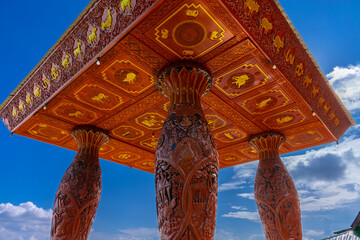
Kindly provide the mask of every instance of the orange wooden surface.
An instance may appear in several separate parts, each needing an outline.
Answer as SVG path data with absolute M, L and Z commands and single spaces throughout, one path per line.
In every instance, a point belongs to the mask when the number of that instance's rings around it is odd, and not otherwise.
M 170 63 L 183 60 L 198 62 L 210 69 L 213 80 L 213 85 L 209 93 L 202 98 L 202 105 L 217 145 L 220 157 L 220 167 L 222 168 L 257 160 L 257 154 L 247 146 L 248 141 L 252 135 L 271 130 L 279 131 L 288 138 L 280 153 L 291 152 L 335 141 L 351 125 L 340 108 L 331 107 L 339 105 L 333 96 L 324 95 L 328 90 L 319 90 L 324 83 L 315 83 L 315 73 L 310 72 L 294 58 L 298 45 L 282 41 L 285 32 L 273 33 L 276 29 L 275 14 L 281 14 L 277 9 L 273 15 L 259 15 L 260 10 L 252 9 L 240 0 L 239 5 L 247 17 L 262 25 L 253 31 L 259 31 L 268 42 L 268 46 L 263 47 L 244 29 L 247 25 L 231 15 L 232 5 L 227 1 L 223 4 L 218 1 L 186 1 L 168 7 L 166 1 L 158 2 L 151 12 L 147 13 L 128 33 L 117 40 L 100 59 L 101 65 L 92 64 L 79 74 L 47 103 L 46 109 L 41 109 L 16 128 L 14 133 L 76 151 L 77 146 L 70 134 L 72 129 L 78 125 L 91 125 L 107 130 L 111 138 L 111 142 L 100 149 L 101 158 L 153 173 L 155 151 L 158 137 L 167 113 L 168 101 L 157 89 L 157 79 L 160 69 Z M 109 24 L 109 28 L 97 26 L 98 41 L 85 43 L 79 48 L 83 54 L 78 59 L 74 54 L 70 59 L 69 66 L 73 65 L 87 54 L 87 49 L 101 41 L 101 35 L 112 31 Z M 277 57 L 283 62 L 274 67 L 268 56 L 264 54 L 264 48 L 273 47 L 273 54 L 283 54 Z M 59 78 L 68 74 L 62 62 L 67 59 L 65 52 L 51 67 L 58 68 L 60 73 Z M 39 88 L 41 98 L 49 88 L 39 82 L 29 94 L 34 102 L 38 98 L 34 95 Z M 317 116 L 313 116 L 311 104 L 317 107 Z M 109 17 L 104 7 L 102 23 Z M 286 77 L 291 69 L 294 73 L 294 78 Z M 16 105 L 17 112 L 16 119 L 21 112 Z M 289 31 L 289 25 L 280 27 Z M 121 23 L 113 21 L 114 27 Z M 56 81 L 51 78 L 52 84 L 57 85 Z M 113 11 L 113 20 L 118 9 Z M 41 79 L 53 77 L 49 74 Z M 278 37 L 270 38 L 271 33 Z M 86 34 L 92 33 L 90 27 Z M 24 94 L 21 101 L 26 102 Z M 295 89 L 300 86 L 302 90 Z

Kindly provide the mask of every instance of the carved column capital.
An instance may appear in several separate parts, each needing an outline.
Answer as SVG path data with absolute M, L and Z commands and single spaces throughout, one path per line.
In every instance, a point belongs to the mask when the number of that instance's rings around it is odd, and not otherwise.
M 169 98 L 170 102 L 170 106 L 173 106 L 175 104 L 192 104 L 200 106 L 200 98 L 210 89 L 212 82 L 211 76 L 207 70 L 203 67 L 198 64 L 187 62 L 181 62 L 170 65 L 164 68 L 161 72 L 158 79 L 158 85 L 159 89 L 163 94 Z
M 249 144 L 250 147 L 258 152 L 260 159 L 270 159 L 279 156 L 279 151 L 280 147 L 284 144 L 286 140 L 284 136 L 282 134 L 278 133 L 266 133 L 259 135 L 255 136 L 250 139 Z
M 109 142 L 110 139 L 108 135 L 103 131 L 99 129 L 86 127 L 77 127 L 79 128 L 74 129 L 72 133 L 71 134 L 73 137 L 78 143 L 78 154 L 91 155 L 98 156 L 100 147 L 105 144 Z

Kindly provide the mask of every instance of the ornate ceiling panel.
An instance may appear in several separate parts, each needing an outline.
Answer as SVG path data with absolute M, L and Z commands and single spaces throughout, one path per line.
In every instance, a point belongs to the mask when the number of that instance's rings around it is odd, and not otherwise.
M 203 97 L 202 106 L 218 148 L 222 168 L 257 160 L 257 154 L 248 147 L 247 141 L 253 135 L 268 131 L 277 131 L 286 135 L 287 141 L 281 150 L 281 154 L 307 148 L 338 140 L 353 121 L 329 87 L 327 81 L 282 13 L 274 0 L 253 0 L 167 1 L 131 0 L 131 4 L 123 5 L 116 1 L 96 0 L 81 16 L 76 23 L 49 54 L 2 106 L 0 116 L 11 132 L 73 150 L 78 146 L 71 136 L 72 129 L 79 125 L 91 125 L 107 130 L 112 140 L 99 151 L 101 158 L 149 172 L 153 172 L 155 152 L 159 133 L 166 118 L 169 102 L 157 89 L 157 76 L 162 68 L 172 62 L 189 60 L 200 63 L 208 68 L 213 78 L 213 85 L 209 93 Z M 100 65 L 95 63 L 100 59 Z

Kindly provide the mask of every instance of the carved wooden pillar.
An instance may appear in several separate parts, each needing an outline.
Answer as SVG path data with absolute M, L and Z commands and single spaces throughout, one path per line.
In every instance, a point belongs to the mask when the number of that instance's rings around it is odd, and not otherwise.
M 52 219 L 51 232 L 51 240 L 87 240 L 100 199 L 101 191 L 101 172 L 99 160 L 99 150 L 101 146 L 109 141 L 109 137 L 103 133 L 97 130 L 89 130 L 89 128 L 73 130 L 72 135 L 78 142 L 78 151 L 73 161 L 65 173 L 61 181 L 56 194 Z
M 262 223 L 266 239 L 271 240 L 279 239 L 286 240 L 292 239 L 295 240 L 302 239 L 301 215 L 300 210 L 300 204 L 297 192 L 291 176 L 282 162 L 279 156 L 279 149 L 286 140 L 281 134 L 275 133 L 252 138 L 248 145 L 259 153 L 259 163 L 255 181 L 255 198 Z
M 159 231 L 161 240 L 200 240 L 213 239 L 215 228 L 215 221 L 217 204 L 218 174 L 218 156 L 215 144 L 200 104 L 200 97 L 211 87 L 211 79 L 207 72 L 200 67 L 189 64 L 179 65 L 165 69 L 159 77 L 159 88 L 170 100 L 170 108 L 161 133 L 159 139 L 156 153 L 155 170 L 156 197 Z

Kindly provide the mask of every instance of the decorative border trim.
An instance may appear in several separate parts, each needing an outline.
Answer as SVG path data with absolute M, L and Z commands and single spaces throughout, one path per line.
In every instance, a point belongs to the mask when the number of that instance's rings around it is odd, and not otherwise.
M 48 52 L 45 56 L 39 63 L 10 95 L 0 107 L 0 117 L 11 132 L 25 121 L 28 117 L 33 115 L 38 110 L 60 91 L 60 90 L 76 77 L 79 72 L 93 64 L 100 55 L 104 55 L 105 51 L 114 44 L 117 39 L 121 38 L 131 25 L 138 21 L 141 15 L 151 8 L 157 0 L 132 0 L 132 6 L 125 9 L 122 8 L 118 1 L 100 0 L 91 1 L 91 2 L 52 48 Z M 29 98 L 32 101 L 25 101 Z M 18 111 L 19 106 L 22 110 Z

